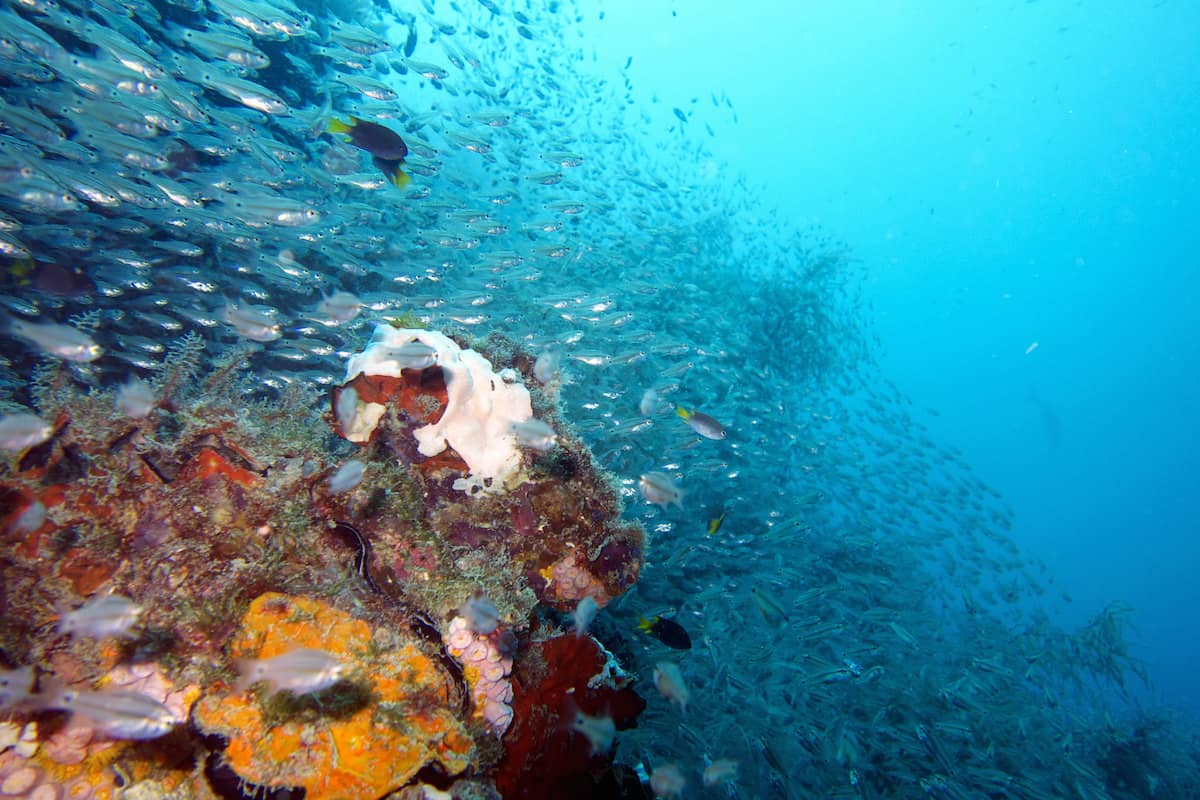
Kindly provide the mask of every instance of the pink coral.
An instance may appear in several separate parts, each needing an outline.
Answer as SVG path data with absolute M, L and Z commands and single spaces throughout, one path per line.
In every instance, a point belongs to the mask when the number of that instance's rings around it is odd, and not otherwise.
M 603 583 L 589 571 L 579 563 L 576 553 L 569 553 L 541 572 L 548 583 L 547 592 L 553 599 L 561 601 L 577 601 L 585 597 L 592 597 L 599 608 L 603 608 L 611 599 Z
M 155 663 L 116 666 L 100 680 L 102 685 L 137 691 L 167 705 L 177 720 L 187 720 L 196 695 L 194 687 L 177 691 Z M 115 746 L 115 742 L 96 729 L 94 724 L 82 715 L 71 715 L 66 724 L 42 743 L 43 750 L 47 757 L 59 764 L 66 765 L 80 764 L 89 757 Z
M 166 705 L 176 719 L 184 721 L 188 718 L 195 693 L 187 689 L 177 690 L 163 674 L 156 663 L 120 665 L 109 672 L 105 678 L 109 685 L 136 691 L 149 696 Z
M 513 697 L 512 683 L 509 679 L 513 665 L 512 659 L 500 651 L 498 636 L 473 633 L 464 617 L 456 616 L 451 622 L 445 637 L 448 652 L 463 664 L 465 677 L 471 685 L 476 717 L 481 717 L 497 735 L 503 735 L 513 720 L 511 704 Z
M 63 782 L 33 763 L 10 750 L 0 755 L 0 797 L 9 798 L 22 798 L 26 800 L 91 800 L 95 796 L 94 787 L 83 777 Z
M 95 741 L 97 734 L 92 723 L 83 716 L 72 716 L 64 726 L 43 742 L 42 747 L 47 757 L 59 764 L 66 765 L 80 764 L 89 756 L 113 746 L 109 741 Z

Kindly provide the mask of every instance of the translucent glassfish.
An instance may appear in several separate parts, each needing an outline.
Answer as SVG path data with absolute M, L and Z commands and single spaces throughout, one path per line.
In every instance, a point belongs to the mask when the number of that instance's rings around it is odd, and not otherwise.
M 37 416 L 28 412 L 17 412 L 0 417 L 0 450 L 11 452 L 19 452 L 42 443 L 48 439 L 53 431 L 53 427 Z
M 136 691 L 120 689 L 80 690 L 52 684 L 48 691 L 32 697 L 31 701 L 37 708 L 63 710 L 86 717 L 101 731 L 112 738 L 140 740 L 155 739 L 167 733 L 181 721 L 170 708 L 153 697 Z
M 94 598 L 79 608 L 59 615 L 58 633 L 97 639 L 112 637 L 129 637 L 131 629 L 142 612 L 142 608 L 127 597 L 119 595 L 109 595 Z
M 557 439 L 557 435 L 552 427 L 543 421 L 533 418 L 524 421 L 511 423 L 511 429 L 519 445 L 543 452 L 553 447 Z
M 25 340 L 44 353 L 68 361 L 79 363 L 94 362 L 104 351 L 89 335 L 69 326 L 56 323 L 38 323 L 13 319 L 9 326 L 9 331 L 12 335 Z
M 246 659 L 238 663 L 240 676 L 234 688 L 241 692 L 260 681 L 268 682 L 272 691 L 288 691 L 298 694 L 307 694 L 321 691 L 337 683 L 345 674 L 346 666 L 333 656 L 322 650 L 310 648 L 298 648 L 277 656 L 263 659 Z
M 658 505 L 664 509 L 669 505 L 673 504 L 681 508 L 684 491 L 678 487 L 670 476 L 663 472 L 653 471 L 642 475 L 639 480 L 639 488 L 645 500 L 650 503 Z

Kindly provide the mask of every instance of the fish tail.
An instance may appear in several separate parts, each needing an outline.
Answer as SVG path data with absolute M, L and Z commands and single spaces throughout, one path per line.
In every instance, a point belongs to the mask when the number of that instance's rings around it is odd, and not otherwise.
M 343 122 L 335 117 L 331 117 L 326 129 L 328 133 L 340 134 L 349 133 L 354 127 L 355 118 L 351 117 L 352 122 L 348 124 Z
M 30 277 L 36 268 L 36 264 L 32 258 L 28 257 L 22 257 L 12 261 L 8 268 L 9 274 L 13 276 L 21 286 L 28 286 L 31 282 Z
M 254 668 L 258 662 L 252 659 L 236 659 L 235 666 L 239 674 L 237 679 L 234 684 L 234 688 L 235 692 L 240 693 L 244 692 L 250 688 L 258 679 Z
M 640 618 L 638 625 L 638 629 L 642 631 L 649 632 L 653 624 L 651 620 L 644 618 Z
M 40 680 L 40 691 L 31 695 L 28 699 L 30 707 L 36 710 L 70 710 L 72 696 L 66 685 L 58 676 L 50 674 Z
M 685 408 L 679 405 L 676 410 L 676 414 L 682 419 L 686 421 L 692 416 L 692 412 L 690 412 Z
M 399 189 L 405 188 L 411 181 L 411 176 L 402 170 L 398 164 L 392 173 L 389 177 L 390 182 Z

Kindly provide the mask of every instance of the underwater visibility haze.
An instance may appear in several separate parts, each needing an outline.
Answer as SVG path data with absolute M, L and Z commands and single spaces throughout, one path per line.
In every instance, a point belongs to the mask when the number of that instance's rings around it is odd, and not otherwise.
M 715 3 L 413 0 L 4 0 L 0 31 L 0 798 L 359 800 L 437 798 L 1198 798 L 1197 602 L 1195 236 L 1200 12 L 1185 4 Z

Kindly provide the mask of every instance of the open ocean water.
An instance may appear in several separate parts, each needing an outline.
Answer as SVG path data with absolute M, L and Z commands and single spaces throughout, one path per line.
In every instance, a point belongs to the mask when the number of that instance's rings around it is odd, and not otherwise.
M 1197 166 L 1200 161 L 1200 6 L 1190 3 L 634 2 L 458 0 L 6 0 L 0 15 L 0 258 L 5 335 L 0 341 L 6 479 L 18 480 L 24 452 L 52 435 L 16 415 L 49 413 L 47 388 L 123 395 L 113 419 L 177 414 L 163 399 L 163 359 L 184 336 L 204 343 L 205 366 L 237 360 L 246 403 L 305 396 L 315 417 L 378 321 L 443 331 L 467 343 L 498 335 L 529 353 L 564 425 L 586 443 L 648 535 L 639 581 L 601 610 L 592 632 L 620 658 L 648 703 L 635 728 L 618 732 L 612 757 L 661 797 L 1200 798 L 1198 522 Z M 30 666 L 30 658 L 6 632 L 2 668 Z M 656 617 L 686 631 L 690 649 L 654 626 Z M 7 519 L 6 550 L 29 531 Z M 726 759 L 737 776 L 702 780 Z M 550 622 L 509 621 L 522 636 Z

